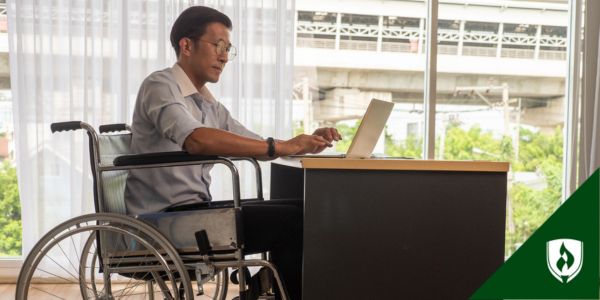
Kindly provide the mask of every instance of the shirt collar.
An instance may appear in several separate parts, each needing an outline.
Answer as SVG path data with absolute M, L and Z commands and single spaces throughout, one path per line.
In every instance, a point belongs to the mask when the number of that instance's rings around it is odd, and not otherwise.
M 198 91 L 197 89 L 188 76 L 179 64 L 175 63 L 172 68 L 172 72 L 178 85 L 183 97 L 187 97 L 194 94 L 198 93 L 202 98 L 207 100 L 210 102 L 214 102 L 215 100 L 212 94 L 205 85 Z
M 181 67 L 176 63 L 175 63 L 172 68 L 172 72 L 178 85 L 183 97 L 186 97 L 196 93 L 198 93 L 198 91 L 190 79 Z

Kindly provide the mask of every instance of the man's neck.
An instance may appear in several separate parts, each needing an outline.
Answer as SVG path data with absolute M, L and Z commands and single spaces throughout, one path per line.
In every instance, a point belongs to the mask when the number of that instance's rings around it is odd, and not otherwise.
M 196 88 L 198 91 L 199 93 L 204 86 L 206 82 L 204 81 L 197 80 L 193 75 L 192 71 L 191 73 L 191 67 L 190 69 L 188 65 L 179 61 L 177 63 L 185 73 L 188 77 L 192 83 Z

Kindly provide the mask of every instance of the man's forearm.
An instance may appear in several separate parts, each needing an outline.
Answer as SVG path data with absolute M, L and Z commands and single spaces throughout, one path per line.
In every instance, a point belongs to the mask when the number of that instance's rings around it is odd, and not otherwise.
M 321 152 L 324 148 L 333 146 L 327 140 L 320 136 L 316 135 L 308 135 L 302 134 L 286 141 L 277 141 L 275 144 L 275 150 L 274 157 L 268 157 L 268 143 L 263 140 L 258 140 L 241 136 L 227 131 L 213 128 L 197 128 L 186 139 L 184 143 L 184 149 L 192 154 L 205 155 L 234 156 L 254 157 L 261 159 L 272 159 L 278 156 L 284 156 L 296 154 L 315 153 Z
M 268 145 L 265 141 L 253 139 L 242 136 L 223 130 L 212 128 L 198 128 L 193 131 L 186 139 L 184 143 L 185 150 L 192 154 L 205 155 L 236 156 L 247 156 L 261 158 L 267 158 Z

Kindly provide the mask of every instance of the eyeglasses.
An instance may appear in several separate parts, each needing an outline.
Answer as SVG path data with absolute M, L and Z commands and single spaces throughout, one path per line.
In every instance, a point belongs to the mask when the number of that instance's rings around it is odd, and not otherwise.
M 236 57 L 237 53 L 237 49 L 231 44 L 227 44 L 224 40 L 220 40 L 216 42 L 212 42 L 200 39 L 197 40 L 214 45 L 216 48 L 216 54 L 219 56 L 223 54 L 223 53 L 227 53 L 228 59 L 228 60 L 232 60 Z

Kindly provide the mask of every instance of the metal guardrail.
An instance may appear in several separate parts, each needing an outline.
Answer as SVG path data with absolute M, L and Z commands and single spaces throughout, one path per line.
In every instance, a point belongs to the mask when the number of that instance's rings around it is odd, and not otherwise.
M 508 58 L 535 59 L 535 49 L 529 49 L 501 48 L 500 52 L 494 47 L 466 46 L 462 46 L 462 53 L 459 53 L 459 47 L 455 45 L 438 45 L 438 54 L 487 57 Z M 300 48 L 336 49 L 336 43 L 334 39 L 303 37 L 298 37 L 296 46 Z M 381 52 L 419 53 L 418 44 L 414 42 L 381 42 Z M 377 41 L 348 40 L 339 40 L 339 50 L 377 51 Z M 549 60 L 566 60 L 566 51 L 554 50 L 539 50 L 538 55 L 538 59 Z
M 380 24 L 353 24 L 342 22 L 339 14 L 336 22 L 311 21 L 299 20 L 296 25 L 297 47 L 350 50 L 423 53 L 427 33 L 423 27 L 424 19 L 419 19 L 420 27 L 383 26 L 384 16 L 378 16 Z M 499 23 L 497 32 L 491 31 L 464 30 L 465 21 L 463 20 L 459 29 L 439 28 L 438 33 L 438 40 L 443 44 L 438 47 L 439 54 L 489 57 L 558 60 L 566 60 L 566 53 L 567 37 L 545 34 L 542 25 L 537 25 L 537 35 L 503 31 L 503 24 Z
M 384 39 L 414 39 L 425 38 L 426 34 L 422 29 L 411 27 L 406 27 L 390 26 L 382 27 L 359 24 L 353 24 L 298 21 L 296 29 L 297 34 L 310 34 L 352 37 L 370 37 L 375 39 L 380 36 Z M 443 41 L 466 42 L 492 44 L 497 44 L 500 39 L 503 44 L 507 44 L 525 46 L 536 46 L 538 43 L 538 37 L 520 33 L 514 33 L 506 32 L 502 33 L 483 31 L 466 31 L 461 35 L 459 30 L 439 29 L 438 34 L 438 40 Z M 543 34 L 539 36 L 539 45 L 553 47 L 566 47 L 566 37 L 551 36 Z

